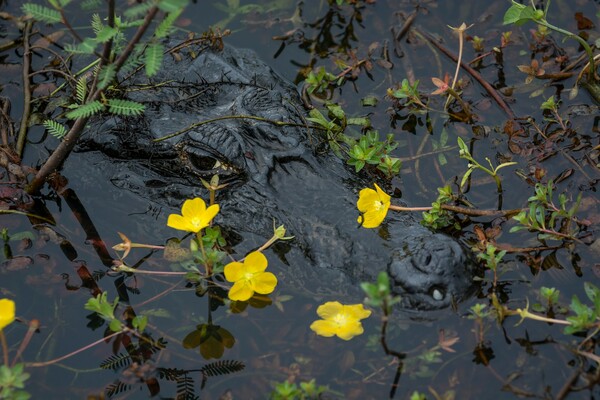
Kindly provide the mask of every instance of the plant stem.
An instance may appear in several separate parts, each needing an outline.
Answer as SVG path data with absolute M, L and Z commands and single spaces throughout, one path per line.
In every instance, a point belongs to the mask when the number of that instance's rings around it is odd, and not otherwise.
M 118 335 L 123 333 L 123 331 L 119 331 L 113 333 L 98 340 L 85 346 L 63 356 L 47 361 L 41 362 L 25 363 L 26 367 L 43 367 L 54 364 L 63 360 L 71 357 L 78 354 L 99 344 L 105 343 L 110 339 Z
M 203 243 L 201 230 L 196 234 L 196 238 L 202 254 L 205 268 L 205 271 L 206 277 L 210 277 L 212 274 L 212 267 L 210 263 L 207 259 L 206 252 Z
M 2 329 L 0 329 L 0 342 L 2 347 L 4 364 L 6 366 L 10 365 L 9 364 L 9 359 L 8 348 L 6 340 L 4 333 Z
M 588 57 L 590 67 L 587 73 L 588 82 L 593 82 L 595 79 L 595 64 L 593 50 L 589 45 L 586 40 L 577 35 L 576 35 L 571 32 L 558 27 L 553 25 L 544 20 L 535 21 L 535 22 L 549 29 L 553 30 L 566 36 L 577 41 L 584 49 Z
M 515 215 L 522 211 L 522 209 L 502 210 L 481 210 L 445 204 L 440 205 L 440 207 L 445 210 L 465 215 L 474 216 L 503 216 L 508 217 L 514 214 Z M 396 211 L 429 211 L 434 207 L 405 207 L 393 205 L 390 205 L 389 209 Z
M 37 330 L 39 328 L 40 324 L 39 320 L 34 319 L 29 322 L 28 329 L 24 338 L 23 338 L 11 365 L 14 366 L 21 355 L 30 342 L 33 335 Z
M 31 54 L 29 41 L 29 37 L 32 25 L 32 21 L 28 21 L 25 26 L 24 30 L 23 47 L 23 68 L 22 72 L 23 80 L 23 85 L 24 101 L 23 110 L 19 132 L 16 145 L 16 152 L 19 158 L 22 158 L 23 151 L 27 136 L 29 118 L 31 111 L 31 83 L 30 79 L 31 59 Z

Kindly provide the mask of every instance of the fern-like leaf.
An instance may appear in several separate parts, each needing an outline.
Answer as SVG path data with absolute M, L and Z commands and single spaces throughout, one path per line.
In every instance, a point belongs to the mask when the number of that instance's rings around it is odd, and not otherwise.
M 100 16 L 97 12 L 92 15 L 91 24 L 92 28 L 95 34 L 98 34 L 104 27 L 104 25 Z
M 108 99 L 109 112 L 118 115 L 126 115 L 124 116 L 140 115 L 144 113 L 145 107 L 143 104 L 128 100 L 116 99 Z
M 88 55 L 93 54 L 97 46 L 97 42 L 92 38 L 85 38 L 82 42 L 76 45 L 68 44 L 65 45 L 65 50 L 73 54 L 83 54 Z
M 245 368 L 244 363 L 234 360 L 222 360 L 207 364 L 200 369 L 202 376 L 201 390 L 205 385 L 208 378 L 209 377 L 228 374 L 241 371 Z
M 83 0 L 80 5 L 80 6 L 83 11 L 87 11 L 94 10 L 99 8 L 103 5 L 102 0 Z
M 160 9 L 165 12 L 168 13 L 177 12 L 175 11 L 181 10 L 186 7 L 189 2 L 189 0 L 160 0 L 158 4 L 157 4 Z
M 170 13 L 165 17 L 157 27 L 154 34 L 158 38 L 165 38 L 174 30 L 173 25 L 179 16 L 183 11 L 183 9 Z
M 76 91 L 76 97 L 80 104 L 84 104 L 85 102 L 86 97 L 87 93 L 87 76 L 83 74 L 77 82 Z
M 97 100 L 93 102 L 89 103 L 79 106 L 66 114 L 66 117 L 70 119 L 86 118 L 98 113 L 105 108 L 103 104 Z
M 155 5 L 154 2 L 146 2 L 133 6 L 128 7 L 124 12 L 123 15 L 130 20 L 142 17 Z
M 107 88 L 113 81 L 116 75 L 114 64 L 110 64 L 105 66 L 99 71 L 98 76 L 98 88 L 103 89 Z
M 151 43 L 147 48 L 144 54 L 144 58 L 146 75 L 150 77 L 156 74 L 159 70 L 162 63 L 163 59 L 164 48 L 162 44 L 158 43 Z
M 116 395 L 129 390 L 131 389 L 131 385 L 126 384 L 120 381 L 116 381 L 106 387 L 105 392 L 108 398 L 110 398 Z
M 105 360 L 100 363 L 100 368 L 105 369 L 111 369 L 115 371 L 121 369 L 130 365 L 131 363 L 131 358 L 128 354 L 120 353 L 120 354 L 111 356 Z
M 67 128 L 61 124 L 53 120 L 47 120 L 43 122 L 43 125 L 52 136 L 58 139 L 62 139 L 65 135 L 67 132 Z
M 186 400 L 192 400 L 197 398 L 194 391 L 194 379 L 186 375 L 183 375 L 178 378 L 176 382 L 177 387 L 176 396 L 177 399 Z
M 64 8 L 69 5 L 72 1 L 73 0 L 48 0 L 49 2 L 54 8 L 59 9 Z
M 158 374 L 159 379 L 165 379 L 169 381 L 177 381 L 182 375 L 186 375 L 188 371 L 184 370 L 175 368 L 160 368 L 160 367 L 155 370 Z
M 62 20 L 61 14 L 56 10 L 43 6 L 36 4 L 31 3 L 27 3 L 22 6 L 22 11 L 26 14 L 31 15 L 34 19 L 50 24 L 56 23 L 60 23 Z
M 105 26 L 96 34 L 96 41 L 99 43 L 105 43 L 110 40 L 113 39 L 118 32 L 118 29 L 113 27 Z

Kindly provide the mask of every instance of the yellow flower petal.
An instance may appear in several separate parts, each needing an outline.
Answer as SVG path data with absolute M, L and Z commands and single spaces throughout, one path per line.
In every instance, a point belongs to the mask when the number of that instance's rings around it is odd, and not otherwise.
M 0 330 L 7 326 L 14 321 L 15 317 L 15 304 L 13 300 L 7 299 L 0 299 Z
M 175 229 L 196 233 L 208 226 L 219 211 L 219 205 L 215 204 L 207 208 L 205 202 L 200 198 L 195 198 L 190 200 L 189 199 L 184 202 L 181 215 L 175 214 L 170 214 L 168 218 L 167 225 Z
M 258 251 L 254 251 L 246 256 L 244 261 L 244 265 L 246 269 L 246 272 L 250 273 L 254 273 L 261 272 L 265 271 L 268 265 L 267 258 L 262 253 Z
M 248 285 L 248 281 L 244 280 L 240 280 L 235 283 L 229 291 L 228 296 L 231 300 L 236 301 L 246 301 L 250 299 L 254 294 L 254 290 Z
M 353 305 L 347 305 L 343 307 L 345 307 L 345 311 L 349 316 L 358 320 L 360 320 L 369 317 L 371 314 L 371 310 L 368 310 L 364 308 L 363 304 L 357 304 Z
M 370 188 L 363 188 L 359 193 L 359 198 L 357 202 L 357 206 L 358 210 L 362 213 L 369 211 L 372 205 L 375 201 L 379 199 L 376 191 Z
M 342 311 L 344 306 L 340 302 L 334 301 L 336 302 L 328 302 L 324 304 L 319 306 L 317 310 L 317 314 L 324 319 L 329 319 L 334 317 Z
M 344 340 L 349 340 L 358 335 L 362 334 L 364 331 L 360 320 L 366 318 L 371 314 L 371 310 L 366 310 L 362 304 L 344 305 L 336 301 L 337 302 L 328 302 L 318 307 L 317 314 L 324 319 L 315 321 L 311 325 L 311 329 L 319 335 L 329 337 L 335 335 Z
M 244 277 L 244 265 L 239 262 L 231 262 L 224 267 L 224 271 L 225 279 L 230 282 L 236 282 Z
M 217 204 L 213 204 L 206 209 L 203 216 L 202 215 L 202 219 L 205 224 L 204 226 L 208 226 L 212 220 L 218 213 L 220 210 L 220 206 Z
M 360 335 L 365 332 L 361 323 L 357 321 L 351 321 L 346 324 L 338 328 L 336 335 L 340 338 L 344 340 L 349 340 L 356 336 Z
M 256 275 L 253 280 L 254 288 L 254 292 L 261 294 L 268 294 L 273 292 L 277 284 L 277 278 L 273 273 L 269 272 L 265 272 Z
M 200 214 L 204 213 L 206 210 L 206 205 L 203 199 L 199 198 L 195 198 L 193 199 L 189 199 L 185 201 L 182 207 L 182 214 L 184 218 L 191 218 Z
M 360 191 L 357 206 L 358 210 L 362 213 L 357 220 L 364 228 L 376 228 L 382 223 L 386 216 L 391 203 L 391 197 L 387 194 L 376 184 L 374 184 L 376 190 L 365 188 Z
M 310 329 L 314 331 L 318 335 L 326 337 L 330 337 L 336 335 L 337 325 L 329 320 L 317 320 L 310 325 Z
M 168 218 L 167 225 L 168 226 L 170 227 L 178 230 L 189 231 L 190 227 L 190 226 L 186 219 L 180 215 L 174 214 L 170 214 Z

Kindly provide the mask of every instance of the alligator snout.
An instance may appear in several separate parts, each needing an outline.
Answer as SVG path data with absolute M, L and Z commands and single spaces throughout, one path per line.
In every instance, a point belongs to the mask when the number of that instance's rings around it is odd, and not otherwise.
M 394 249 L 388 271 L 392 279 L 393 291 L 401 296 L 403 308 L 418 310 L 429 310 L 447 308 L 469 296 L 475 289 L 473 278 L 475 274 L 476 265 L 471 258 L 470 254 L 455 240 L 443 234 L 426 232 L 410 237 L 398 248 Z

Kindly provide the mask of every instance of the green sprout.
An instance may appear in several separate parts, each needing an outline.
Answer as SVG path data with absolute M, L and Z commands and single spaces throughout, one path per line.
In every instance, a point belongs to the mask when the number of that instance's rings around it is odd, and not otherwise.
M 568 208 L 566 194 L 562 193 L 558 196 L 558 205 L 555 204 L 553 198 L 553 189 L 554 185 L 552 179 L 545 185 L 538 183 L 535 187 L 535 195 L 528 199 L 529 207 L 512 218 L 521 224 L 511 228 L 509 232 L 514 232 L 526 229 L 533 231 L 538 231 L 538 239 L 563 240 L 578 240 L 576 236 L 579 231 L 577 225 L 575 216 L 582 198 L 582 193 L 579 194 L 574 204 Z
M 485 172 L 493 178 L 496 184 L 498 193 L 502 193 L 502 186 L 501 181 L 498 175 L 499 170 L 505 167 L 517 164 L 516 162 L 509 162 L 503 163 L 495 167 L 491 163 L 490 159 L 486 157 L 486 161 L 489 163 L 489 168 L 482 165 L 473 158 L 467 146 L 461 137 L 456 138 L 460 149 L 459 153 L 460 157 L 469 161 L 468 169 L 463 176 L 460 185 L 461 189 L 465 184 L 474 170 L 478 169 Z

